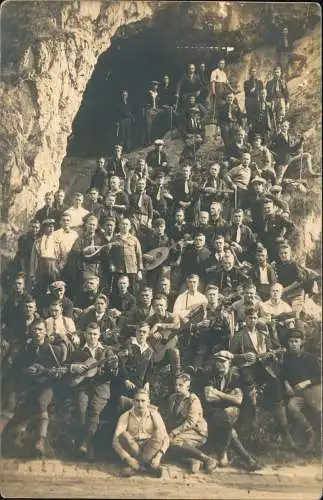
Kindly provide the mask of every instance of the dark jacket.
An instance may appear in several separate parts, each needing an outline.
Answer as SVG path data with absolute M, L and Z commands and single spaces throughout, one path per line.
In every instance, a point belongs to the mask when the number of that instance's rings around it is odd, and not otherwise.
M 182 271 L 185 278 L 191 273 L 198 274 L 202 279 L 205 278 L 205 269 L 209 266 L 209 262 L 211 254 L 210 250 L 205 246 L 201 250 L 197 250 L 194 245 L 188 245 L 183 251 L 181 265 Z
M 244 81 L 244 90 L 245 96 L 246 98 L 250 98 L 258 100 L 260 99 L 260 94 L 261 90 L 263 90 L 264 86 L 263 82 L 261 80 L 257 79 L 258 78 L 254 79 L 249 78 L 248 80 Z M 256 90 L 252 93 L 251 90 L 254 86 Z
M 276 98 L 284 98 L 287 104 L 288 101 L 289 103 L 289 92 L 287 87 L 287 83 L 283 79 L 279 79 L 278 84 L 279 89 L 277 93 L 276 88 L 276 79 L 273 78 L 272 80 L 268 81 L 266 85 L 267 95 L 267 101 L 269 102 Z
M 279 134 L 273 137 L 270 149 L 272 150 L 276 163 L 280 165 L 284 165 L 288 164 L 290 160 L 290 156 L 293 154 L 297 154 L 300 149 L 301 145 L 301 141 L 297 142 L 293 142 L 288 134 L 288 139 L 286 140 L 283 134 L 279 133 Z
M 119 356 L 120 362 L 120 379 L 129 380 L 135 384 L 137 388 L 142 388 L 147 381 L 149 380 L 152 369 L 151 359 L 154 351 L 148 346 L 142 353 L 139 347 L 135 342 L 135 338 L 131 337 L 126 344 L 126 353 Z

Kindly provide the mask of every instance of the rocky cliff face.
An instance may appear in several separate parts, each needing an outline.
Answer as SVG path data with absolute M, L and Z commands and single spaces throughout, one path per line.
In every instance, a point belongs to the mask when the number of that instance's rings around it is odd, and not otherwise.
M 221 31 L 232 32 L 251 45 L 259 40 L 256 25 L 265 25 L 269 18 L 275 15 L 264 6 L 253 6 L 240 2 L 188 3 L 184 2 L 98 1 L 77 0 L 64 2 L 12 2 L 5 5 L 2 12 L 3 41 L 2 50 L 3 71 L 0 92 L 2 103 L 0 114 L 0 134 L 2 201 L 1 245 L 3 254 L 12 255 L 17 237 L 37 208 L 42 205 L 44 192 L 57 188 L 61 172 L 61 164 L 64 157 L 73 119 L 80 105 L 85 87 L 100 54 L 109 48 L 112 38 L 121 26 L 138 26 L 142 23 L 153 22 L 154 16 L 163 11 L 167 21 L 167 10 L 172 9 L 169 20 L 178 16 L 188 28 L 205 29 L 215 33 Z M 292 13 L 290 5 L 287 10 L 277 5 L 282 21 L 295 18 L 301 20 L 308 14 L 305 7 Z
M 19 231 L 42 203 L 45 191 L 58 188 L 61 163 L 65 154 L 67 141 L 73 119 L 81 103 L 83 91 L 95 65 L 98 55 L 109 47 L 111 38 L 122 24 L 134 23 L 152 16 L 153 12 L 150 2 L 118 2 L 83 1 L 64 4 L 58 14 L 49 18 L 55 29 L 52 34 L 41 32 L 25 46 L 15 68 L 6 69 L 0 91 L 2 100 L 0 139 L 2 163 L 3 226 L 2 231 L 2 244 L 10 248 L 11 237 Z

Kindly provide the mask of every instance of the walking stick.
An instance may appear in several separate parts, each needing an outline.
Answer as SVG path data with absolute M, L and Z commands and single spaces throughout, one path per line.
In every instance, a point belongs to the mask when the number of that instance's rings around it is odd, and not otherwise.
M 300 169 L 299 180 L 301 183 L 302 179 L 303 163 L 303 144 L 301 145 L 300 158 Z
M 173 108 L 174 107 L 170 106 L 170 130 L 172 130 L 173 126 Z

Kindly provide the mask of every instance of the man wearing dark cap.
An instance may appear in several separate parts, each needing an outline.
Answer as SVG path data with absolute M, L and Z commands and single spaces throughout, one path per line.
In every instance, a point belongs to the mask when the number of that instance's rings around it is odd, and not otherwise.
M 254 471 L 260 468 L 256 461 L 247 451 L 243 446 L 234 427 L 238 419 L 243 399 L 243 393 L 241 386 L 238 372 L 231 367 L 233 356 L 230 352 L 221 350 L 213 355 L 212 369 L 208 383 L 204 388 L 204 396 L 207 420 L 210 428 L 216 430 L 214 438 L 219 446 L 220 443 L 219 465 L 223 467 L 229 464 L 227 452 L 231 445 L 239 456 L 244 460 L 249 471 Z
M 149 151 L 146 157 L 146 162 L 148 167 L 152 169 L 152 178 L 157 172 L 162 171 L 166 174 L 168 172 L 167 163 L 168 162 L 167 157 L 165 153 L 162 149 L 164 145 L 164 141 L 161 139 L 156 139 L 154 142 L 154 150 Z
M 305 351 L 303 347 L 304 336 L 303 331 L 296 329 L 290 329 L 286 336 L 287 342 L 287 352 L 284 358 L 282 366 L 282 376 L 288 397 L 287 409 L 291 417 L 306 437 L 306 445 L 302 444 L 301 449 L 309 452 L 314 446 L 317 438 L 309 419 L 305 415 L 304 410 L 309 410 L 312 417 L 314 425 L 319 430 L 321 423 L 322 390 L 321 385 L 321 368 L 317 358 L 313 355 Z

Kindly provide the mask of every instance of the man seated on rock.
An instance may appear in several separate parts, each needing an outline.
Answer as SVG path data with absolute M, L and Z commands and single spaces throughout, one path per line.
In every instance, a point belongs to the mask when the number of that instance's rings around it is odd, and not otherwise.
M 238 257 L 240 261 L 246 260 L 251 261 L 254 253 L 256 237 L 252 231 L 244 222 L 244 211 L 240 208 L 235 208 L 233 212 L 231 223 L 228 228 L 226 235 L 226 239 L 230 244 L 233 248 Z
M 191 378 L 189 374 L 183 373 L 176 378 L 175 385 L 175 391 L 170 397 L 168 401 L 167 415 L 166 419 L 167 427 L 170 431 L 169 435 L 170 443 L 170 450 L 177 452 L 181 460 L 185 460 L 189 465 L 192 473 L 197 473 L 203 463 L 207 473 L 213 473 L 217 466 L 217 462 L 198 449 L 207 442 L 208 432 L 207 423 L 203 417 L 203 411 L 201 403 L 197 395 L 190 390 Z
M 126 181 L 129 175 L 130 171 L 130 166 L 128 161 L 123 155 L 123 146 L 117 143 L 114 147 L 114 151 L 112 156 L 108 160 L 106 166 L 106 170 L 108 174 L 108 177 L 116 176 L 125 181 Z
M 150 406 L 150 399 L 149 394 L 145 389 L 140 389 L 135 392 L 133 403 L 133 408 L 121 415 L 116 426 L 113 442 L 113 447 L 125 465 L 125 467 L 121 474 L 128 477 L 140 472 L 148 471 L 158 476 L 161 476 L 161 460 L 169 446 L 169 439 L 164 422 L 156 407 Z
M 37 434 L 37 441 L 35 445 L 35 451 L 43 456 L 46 452 L 46 440 L 49 420 L 48 407 L 55 396 L 61 393 L 62 385 L 59 374 L 63 375 L 66 372 L 58 370 L 58 366 L 66 360 L 67 353 L 64 344 L 52 345 L 45 341 L 46 333 L 46 328 L 43 320 L 39 319 L 32 325 L 32 337 L 25 344 L 14 363 L 12 369 L 13 384 L 6 403 L 2 411 L 0 422 L 0 435 L 11 420 L 16 424 L 15 430 L 16 444 L 21 445 L 31 416 L 36 413 L 38 417 Z M 16 423 L 12 417 L 16 417 Z
M 164 145 L 164 141 L 161 139 L 156 139 L 154 142 L 154 150 L 148 151 L 146 158 L 146 162 L 148 166 L 152 172 L 152 178 L 154 178 L 158 172 L 163 171 L 166 175 L 168 172 L 168 161 L 166 153 L 162 149 Z
M 212 202 L 225 200 L 228 198 L 228 194 L 221 191 L 226 190 L 226 186 L 223 180 L 220 176 L 221 167 L 219 163 L 213 163 L 208 170 L 208 174 L 206 180 L 201 183 L 200 188 L 200 208 L 203 212 L 204 210 L 209 211 Z
M 287 301 L 292 308 L 293 311 L 299 315 L 303 308 L 304 302 L 304 291 L 302 287 L 303 277 L 301 269 L 297 262 L 292 257 L 291 247 L 286 243 L 279 245 L 279 259 L 275 264 L 275 270 L 277 277 L 277 281 L 282 284 L 283 288 L 281 292 L 283 299 Z
M 110 389 L 111 383 L 118 374 L 118 358 L 110 348 L 100 343 L 100 329 L 97 323 L 92 322 L 86 327 L 85 334 L 85 344 L 81 347 L 74 351 L 67 361 L 67 365 L 74 381 L 78 415 L 76 432 L 77 434 L 77 447 L 80 453 L 87 455 L 89 459 L 94 459 L 93 440 L 99 425 L 100 416 L 110 398 Z M 96 374 L 90 373 L 88 368 L 92 363 L 96 363 L 97 369 Z
M 287 352 L 284 358 L 282 366 L 282 374 L 288 399 L 287 408 L 288 412 L 297 425 L 298 429 L 301 429 L 307 438 L 305 448 L 303 443 L 300 448 L 305 451 L 310 451 L 315 445 L 317 441 L 317 437 L 309 420 L 305 414 L 304 410 L 308 410 L 312 413 L 313 423 L 319 432 L 321 425 L 321 403 L 322 399 L 321 376 L 321 368 L 317 358 L 313 355 L 305 351 L 303 346 L 304 340 L 304 335 L 302 331 L 296 328 L 289 330 L 286 336 L 287 344 Z
M 279 258 L 280 247 L 281 241 L 287 240 L 294 233 L 296 228 L 292 221 L 278 214 L 276 208 L 274 201 L 270 198 L 266 197 L 263 202 L 263 208 L 261 217 L 258 221 L 258 227 L 257 229 L 258 239 L 268 251 L 268 255 L 270 262 L 275 261 Z
M 276 174 L 273 165 L 273 160 L 272 155 L 267 146 L 262 144 L 261 134 L 255 134 L 254 138 L 252 142 L 252 148 L 250 152 L 251 156 L 251 164 L 253 167 L 254 173 L 264 179 L 272 185 L 276 184 Z
M 251 145 L 247 141 L 247 135 L 244 129 L 242 128 L 236 131 L 234 138 L 230 143 L 228 149 L 228 155 L 230 164 L 232 167 L 240 164 L 241 158 L 243 153 L 251 153 L 251 149 L 252 149 Z
M 219 461 L 219 466 L 224 467 L 229 464 L 228 453 L 230 444 L 234 450 L 244 461 L 249 471 L 254 471 L 260 468 L 257 462 L 247 451 L 242 444 L 234 427 L 238 419 L 243 399 L 243 394 L 239 374 L 231 366 L 233 355 L 227 351 L 220 351 L 213 354 L 213 361 L 209 381 L 204 388 L 205 411 L 209 427 L 215 431 L 211 439 L 215 439 L 220 446 Z
M 252 283 L 254 283 L 256 287 L 258 295 L 263 302 L 269 300 L 271 287 L 275 284 L 277 280 L 274 268 L 268 261 L 268 253 L 261 243 L 258 243 L 256 251 L 256 261 L 249 273 L 249 277 Z
M 303 152 L 303 144 L 305 140 L 304 134 L 298 142 L 293 142 L 289 134 L 289 123 L 286 119 L 280 126 L 280 131 L 272 138 L 272 142 L 270 148 L 273 152 L 276 163 L 275 167 L 277 178 L 277 184 L 281 184 L 284 177 L 288 177 L 288 172 L 290 176 L 293 172 L 291 167 L 295 167 L 295 163 L 300 160 L 303 171 L 302 173 L 313 177 L 321 175 L 318 173 L 314 172 L 312 165 L 312 158 L 310 152 Z
M 241 159 L 241 164 L 238 165 L 229 170 L 224 179 L 227 183 L 230 189 L 233 189 L 237 194 L 237 198 L 238 208 L 244 208 L 247 191 L 251 178 L 251 174 L 252 174 L 250 166 L 251 158 L 250 154 L 246 152 L 242 154 Z

